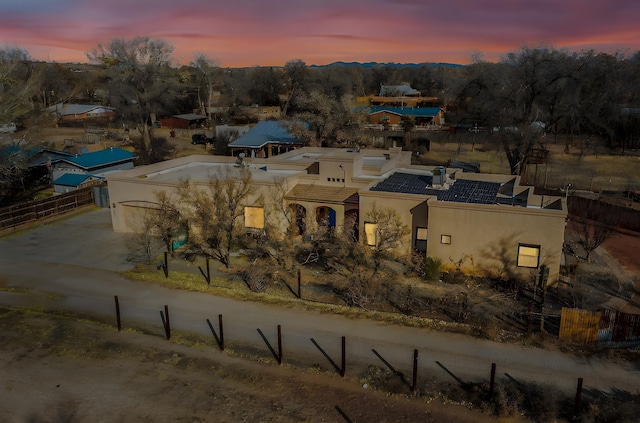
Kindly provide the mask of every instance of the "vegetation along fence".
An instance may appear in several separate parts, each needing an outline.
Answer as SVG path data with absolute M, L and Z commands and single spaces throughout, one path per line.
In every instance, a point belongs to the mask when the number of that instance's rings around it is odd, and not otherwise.
M 68 212 L 82 206 L 89 205 L 94 203 L 94 194 L 93 187 L 86 187 L 67 193 L 54 196 L 46 199 L 31 201 L 7 207 L 0 209 L 0 230 L 17 226 L 26 223 L 49 217 Z
M 629 348 L 635 348 L 640 347 L 640 315 L 620 312 L 612 310 L 606 310 L 594 312 L 579 309 L 563 308 L 560 325 L 560 340 L 584 345 L 595 344 L 608 347 Z

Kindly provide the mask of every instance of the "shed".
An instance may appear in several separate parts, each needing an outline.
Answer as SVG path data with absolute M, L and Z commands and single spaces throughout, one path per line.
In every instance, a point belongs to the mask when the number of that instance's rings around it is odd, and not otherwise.
M 101 180 L 102 179 L 92 175 L 86 174 L 79 174 L 65 173 L 54 181 L 54 192 L 59 194 L 68 192 L 73 191 L 83 186 L 87 186 L 93 182 Z
M 206 116 L 190 113 L 188 114 L 182 114 L 176 115 L 169 117 L 160 119 L 160 124 L 162 128 L 177 129 L 194 129 L 201 126 L 205 123 L 207 118 Z

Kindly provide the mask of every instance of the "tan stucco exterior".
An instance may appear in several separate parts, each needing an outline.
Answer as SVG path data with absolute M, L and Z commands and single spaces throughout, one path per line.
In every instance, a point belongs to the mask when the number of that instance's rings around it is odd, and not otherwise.
M 539 265 L 545 264 L 550 270 L 549 283 L 554 282 L 558 279 L 566 217 L 566 210 L 535 209 L 495 204 L 489 205 L 469 204 L 438 201 L 432 198 L 428 203 L 429 210 L 428 225 L 427 255 L 440 258 L 444 264 L 454 268 L 460 262 L 462 271 L 496 274 L 505 271 L 527 278 L 534 269 L 517 266 L 518 245 L 532 245 L 540 247 Z M 442 244 L 441 235 L 449 235 L 451 244 Z
M 369 212 L 373 207 L 394 209 L 410 230 L 397 254 L 409 254 L 417 250 L 426 255 L 440 258 L 445 265 L 454 267 L 459 261 L 461 269 L 469 272 L 498 274 L 503 270 L 528 278 L 536 269 L 516 265 L 520 245 L 534 246 L 540 250 L 539 263 L 550 268 L 548 283 L 554 283 L 558 277 L 563 243 L 566 206 L 562 198 L 534 196 L 530 187 L 519 186 L 519 178 L 513 176 L 463 173 L 456 169 L 447 169 L 448 185 L 464 179 L 498 183 L 508 195 L 520 196 L 521 206 L 498 204 L 474 204 L 438 200 L 431 189 L 430 195 L 372 190 L 375 185 L 398 172 L 404 174 L 433 175 L 433 167 L 411 165 L 411 153 L 397 148 L 386 150 L 357 150 L 310 148 L 306 147 L 271 158 L 245 160 L 242 165 L 251 171 L 256 190 L 245 206 L 265 207 L 265 217 L 269 224 L 284 231 L 288 222 L 274 210 L 283 209 L 274 203 L 274 189 L 278 183 L 286 191 L 284 208 L 292 206 L 304 208 L 308 225 L 328 223 L 340 232 L 348 213 L 357 216 L 361 235 Z M 143 210 L 154 207 L 157 191 L 175 192 L 180 180 L 189 179 L 202 188 L 206 187 L 207 180 L 221 168 L 238 166 L 235 157 L 209 156 L 190 156 L 120 172 L 108 177 L 113 229 L 118 232 L 135 232 L 136 216 Z M 441 244 L 441 235 L 450 235 L 451 244 Z M 448 189 L 443 185 L 432 189 Z M 417 240 L 425 235 L 427 239 Z

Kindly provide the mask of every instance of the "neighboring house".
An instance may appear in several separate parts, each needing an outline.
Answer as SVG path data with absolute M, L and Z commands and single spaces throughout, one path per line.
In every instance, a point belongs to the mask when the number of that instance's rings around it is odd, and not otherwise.
M 55 181 L 65 174 L 88 175 L 100 176 L 108 172 L 116 170 L 126 170 L 134 167 L 135 154 L 129 151 L 118 148 L 110 147 L 110 148 L 94 152 L 63 158 L 56 163 L 52 165 L 52 180 Z
M 52 117 L 59 119 L 62 121 L 76 121 L 89 120 L 99 118 L 107 119 L 111 121 L 115 119 L 116 115 L 116 109 L 109 107 L 97 105 L 69 104 L 60 103 L 49 107 L 45 109 L 46 112 L 51 113 Z
M 206 122 L 207 118 L 206 116 L 191 113 L 187 114 L 181 114 L 166 118 L 160 118 L 160 124 L 162 128 L 177 129 L 195 129 L 203 126 Z
M 423 97 L 419 91 L 412 88 L 406 84 L 404 85 L 382 85 L 378 95 L 357 98 L 357 103 L 369 106 L 406 107 L 436 107 L 439 103 L 438 97 Z
M 340 231 L 348 221 L 358 225 L 361 241 L 374 244 L 376 222 L 368 221 L 369 212 L 375 207 L 393 208 L 411 230 L 398 252 L 404 254 L 419 252 L 426 256 L 440 258 L 445 265 L 478 274 L 501 274 L 531 278 L 542 264 L 550 269 L 548 283 L 553 285 L 559 276 L 567 211 L 564 197 L 535 196 L 532 187 L 521 186 L 519 176 L 467 173 L 460 169 L 411 165 L 411 152 L 396 148 L 381 150 L 338 149 L 305 147 L 268 158 L 254 158 L 238 161 L 235 157 L 217 156 L 189 156 L 128 170 L 107 177 L 114 232 L 134 232 L 136 217 L 155 204 L 157 191 L 175 192 L 181 181 L 188 179 L 201 188 L 221 170 L 233 171 L 243 165 L 251 171 L 256 192 L 245 204 L 245 226 L 248 231 L 263 230 L 265 218 L 284 231 L 289 221 L 300 236 L 311 228 L 326 225 Z M 286 220 L 272 194 L 278 185 L 285 189 L 284 206 L 294 214 L 295 219 Z
M 255 157 L 262 158 L 269 157 L 283 153 L 302 146 L 303 142 L 292 135 L 286 127 L 287 122 L 265 120 L 259 122 L 245 134 L 228 144 L 233 156 L 243 152 L 247 157 Z
M 444 110 L 438 107 L 415 107 L 417 108 L 401 107 L 372 106 L 369 110 L 369 123 L 373 125 L 397 125 L 401 123 L 402 116 L 408 116 L 413 117 L 416 127 L 420 127 L 432 125 L 441 126 L 444 122 Z
M 82 187 L 87 186 L 102 180 L 102 178 L 87 174 L 76 174 L 66 173 L 61 176 L 53 182 L 54 188 L 54 192 L 58 194 L 70 192 Z

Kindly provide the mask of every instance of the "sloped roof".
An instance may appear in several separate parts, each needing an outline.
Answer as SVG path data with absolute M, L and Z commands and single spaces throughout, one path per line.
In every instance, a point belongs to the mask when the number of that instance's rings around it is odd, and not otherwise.
M 387 96 L 419 96 L 421 93 L 417 90 L 410 87 L 410 85 L 402 84 L 404 85 L 382 85 L 380 91 L 380 96 L 386 97 Z
M 206 119 L 207 117 L 206 116 L 190 113 L 186 114 L 182 114 L 172 116 L 177 119 L 190 120 L 188 121 Z
M 69 104 L 57 104 L 44 109 L 49 112 L 54 112 L 60 115 L 74 115 L 87 113 L 94 110 L 99 109 L 103 109 L 107 111 L 115 111 L 115 109 L 110 107 L 98 105 Z
M 381 112 L 386 112 L 399 115 L 406 115 L 418 117 L 433 117 L 437 115 L 442 109 L 438 107 L 416 107 L 414 108 L 404 107 L 373 106 L 369 108 L 369 114 L 373 114 Z
M 294 137 L 287 129 L 284 123 L 280 121 L 267 121 L 259 121 L 253 128 L 237 139 L 228 144 L 229 147 L 242 148 L 260 148 L 268 144 L 302 144 L 302 141 Z
M 77 187 L 86 181 L 91 178 L 95 178 L 95 176 L 87 174 L 83 174 L 65 173 L 54 181 L 54 185 L 60 185 L 64 186 Z
M 351 202 L 351 198 L 357 194 L 357 188 L 350 187 L 314 185 L 299 184 L 286 194 L 285 199 L 292 201 L 305 201 L 334 204 L 342 204 L 346 202 Z
M 30 166 L 42 166 L 48 163 L 48 162 L 55 163 L 65 158 L 69 158 L 74 156 L 74 154 L 68 152 L 62 151 L 46 148 L 38 149 L 30 151 Z
M 135 155 L 132 153 L 126 150 L 118 148 L 111 148 L 64 159 L 62 161 L 70 163 L 84 169 L 90 169 L 130 161 L 134 159 Z

